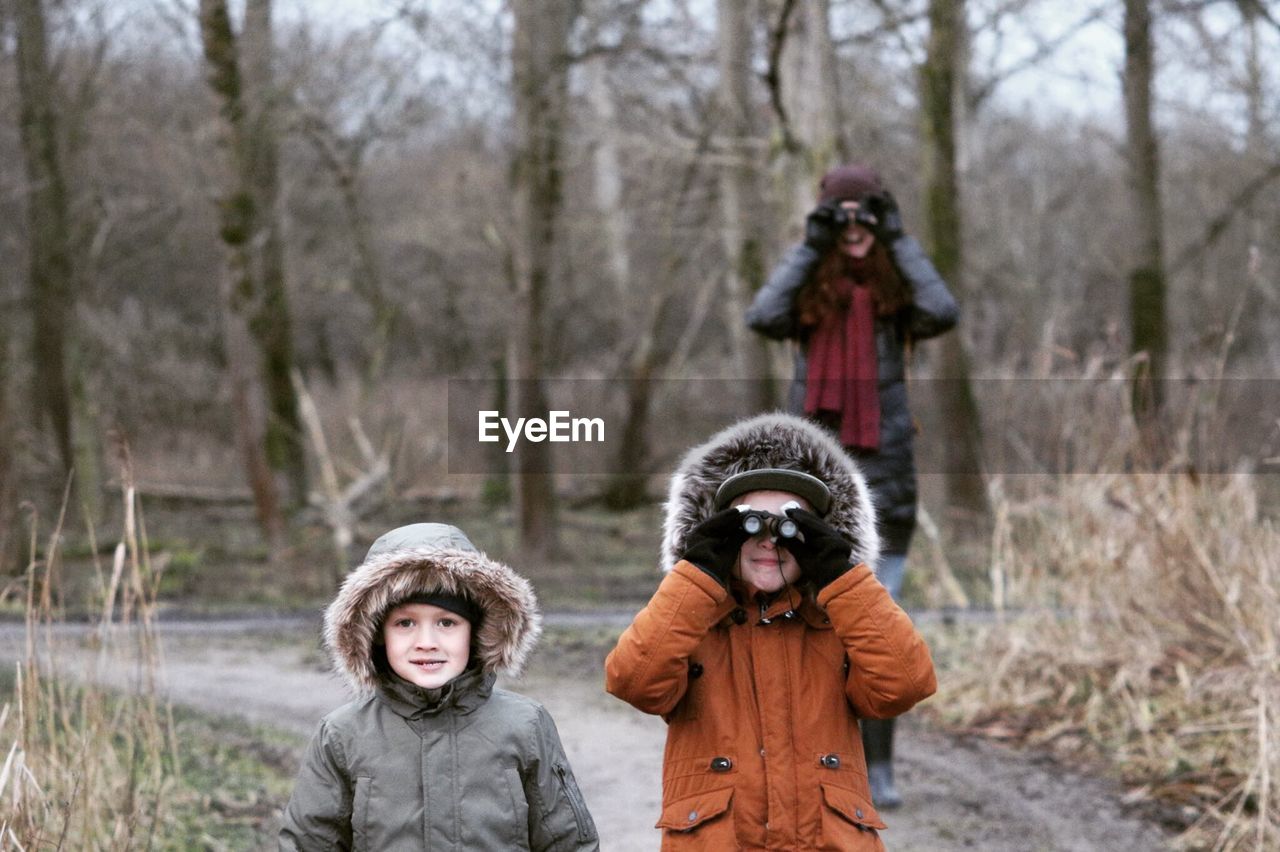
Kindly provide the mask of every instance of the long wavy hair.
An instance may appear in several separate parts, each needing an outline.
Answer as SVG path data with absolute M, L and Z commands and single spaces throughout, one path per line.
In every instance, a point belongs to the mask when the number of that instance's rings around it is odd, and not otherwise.
M 864 283 L 871 287 L 877 315 L 884 316 L 895 314 L 910 303 L 909 291 L 883 243 L 877 240 L 862 262 L 855 264 L 837 248 L 828 252 L 821 262 L 814 276 L 802 289 L 797 298 L 798 317 L 801 327 L 815 327 L 830 314 L 847 308 L 850 297 L 840 292 L 839 283 L 843 278 L 851 278 L 858 283 Z

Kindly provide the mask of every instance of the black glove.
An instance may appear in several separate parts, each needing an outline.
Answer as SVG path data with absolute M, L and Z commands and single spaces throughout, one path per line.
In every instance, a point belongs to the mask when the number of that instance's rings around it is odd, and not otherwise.
M 887 247 L 904 235 L 904 225 L 899 207 L 891 193 L 886 190 L 880 193 L 873 193 L 861 200 L 859 214 L 864 210 L 870 213 L 874 218 L 856 218 L 855 220 L 871 231 L 875 237 Z
M 778 538 L 778 545 L 787 548 L 796 558 L 803 575 L 813 581 L 819 591 L 852 568 L 851 554 L 853 545 L 843 534 L 812 513 L 798 508 L 786 510 L 786 515 L 798 525 L 800 535 L 792 538 Z
M 711 516 L 692 529 L 686 538 L 686 548 L 682 557 L 716 579 L 727 588 L 730 576 L 735 565 L 742 545 L 751 536 L 743 529 L 742 514 L 736 507 L 723 510 Z
M 838 205 L 827 203 L 818 206 L 806 216 L 804 243 L 820 254 L 825 254 L 836 245 L 848 223 L 848 213 Z

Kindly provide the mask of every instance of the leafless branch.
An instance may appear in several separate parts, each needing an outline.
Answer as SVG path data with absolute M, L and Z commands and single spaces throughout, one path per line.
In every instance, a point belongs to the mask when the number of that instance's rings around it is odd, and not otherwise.
M 1280 177 L 1280 161 L 1274 163 L 1239 190 L 1216 216 L 1209 221 L 1202 235 L 1179 252 L 1170 266 L 1170 275 L 1176 274 L 1202 253 L 1214 245 L 1221 237 L 1239 212 L 1247 208 L 1270 183 Z
M 905 55 L 910 56 L 915 52 L 905 33 L 908 26 L 922 20 L 926 17 L 925 13 L 903 14 L 901 9 L 896 9 L 884 0 L 872 0 L 872 5 L 882 14 L 883 22 L 875 28 L 838 41 L 837 46 L 853 43 L 866 43 L 874 40 L 881 34 L 890 34 L 897 40 L 899 48 Z
M 969 107 L 976 110 L 991 95 L 1001 83 L 1022 72 L 1032 69 L 1053 55 L 1085 28 L 1102 19 L 1108 8 L 1108 4 L 1100 4 L 1087 11 L 1084 15 L 1052 39 L 1039 42 L 1035 50 L 998 74 L 991 75 L 969 94 Z
M 791 130 L 789 118 L 781 95 L 780 63 L 791 16 L 795 6 L 794 0 L 784 0 L 775 25 L 769 31 L 769 50 L 768 67 L 765 78 L 770 98 L 770 103 L 782 132 L 783 144 L 786 151 L 793 153 L 800 151 L 800 146 Z
M 1213 7 L 1228 4 L 1233 5 L 1247 22 L 1258 17 L 1280 32 L 1280 22 L 1270 8 L 1266 0 L 1165 0 L 1161 7 L 1163 12 L 1173 15 L 1180 15 L 1202 12 Z

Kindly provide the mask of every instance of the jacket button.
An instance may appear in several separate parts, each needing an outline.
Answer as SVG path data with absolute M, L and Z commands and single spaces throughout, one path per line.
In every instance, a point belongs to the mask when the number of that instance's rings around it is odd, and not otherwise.
M 784 613 L 783 617 L 788 620 L 794 619 L 795 615 L 795 611 L 789 610 Z
M 696 821 L 698 815 L 696 811 L 691 811 L 688 816 L 688 821 L 692 823 Z
M 746 611 L 742 608 L 737 608 L 732 611 L 731 618 L 735 624 L 739 625 L 744 624 L 747 618 Z
M 830 769 L 838 769 L 840 765 L 840 759 L 837 754 L 831 753 L 821 757 L 820 761 L 823 766 Z
M 726 757 L 718 756 L 713 759 L 710 764 L 711 770 L 717 772 L 728 772 L 732 767 L 732 760 Z
M 704 668 L 700 663 L 690 662 L 688 675 L 690 679 L 695 679 L 701 676 L 704 672 Z
M 855 810 L 855 816 L 859 819 L 865 818 L 863 812 L 860 808 Z

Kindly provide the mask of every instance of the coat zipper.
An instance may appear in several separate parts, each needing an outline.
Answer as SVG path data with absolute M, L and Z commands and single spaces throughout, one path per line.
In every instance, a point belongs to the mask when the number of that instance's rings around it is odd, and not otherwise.
M 587 815 L 585 802 L 581 800 L 580 794 L 575 785 L 571 783 L 567 776 L 567 769 L 563 763 L 555 763 L 554 770 L 558 776 L 567 796 L 577 824 L 579 840 L 583 842 L 590 840 L 590 835 L 587 829 Z

